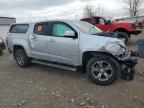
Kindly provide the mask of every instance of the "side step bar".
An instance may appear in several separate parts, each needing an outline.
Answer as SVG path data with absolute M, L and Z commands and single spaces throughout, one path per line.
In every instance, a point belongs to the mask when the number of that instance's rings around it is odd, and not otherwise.
M 37 60 L 32 60 L 31 62 L 33 63 L 40 64 L 53 67 L 59 68 L 72 71 L 77 71 L 77 69 L 78 68 L 69 66 L 61 64 L 60 64 L 49 62 Z

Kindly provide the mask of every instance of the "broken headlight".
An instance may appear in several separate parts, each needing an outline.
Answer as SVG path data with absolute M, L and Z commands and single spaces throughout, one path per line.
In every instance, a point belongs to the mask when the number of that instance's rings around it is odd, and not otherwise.
M 125 44 L 123 44 L 119 43 L 120 47 L 121 45 L 121 50 L 123 53 L 118 56 L 125 57 L 130 57 L 131 53 L 131 52 Z
M 124 43 L 120 41 L 115 41 L 117 42 L 108 42 L 104 47 L 105 51 L 106 51 L 112 54 L 113 55 L 117 56 L 122 55 L 124 55 L 127 50 L 127 49 Z

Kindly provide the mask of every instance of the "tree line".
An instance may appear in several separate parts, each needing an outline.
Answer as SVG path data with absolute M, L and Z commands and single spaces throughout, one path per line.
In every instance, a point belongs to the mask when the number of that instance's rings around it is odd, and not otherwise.
M 123 9 L 128 13 L 129 17 L 136 17 L 134 16 L 144 15 L 144 0 L 122 0 L 123 4 L 124 4 L 124 8 Z M 99 15 L 103 16 L 105 12 L 104 9 L 104 7 L 102 6 L 95 7 L 89 4 L 87 4 L 84 8 L 84 15 L 82 16 L 92 16 Z

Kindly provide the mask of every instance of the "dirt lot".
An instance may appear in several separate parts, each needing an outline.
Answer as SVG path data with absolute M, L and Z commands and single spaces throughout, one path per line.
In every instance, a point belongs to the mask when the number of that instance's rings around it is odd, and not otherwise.
M 139 63 L 136 68 L 136 72 L 135 79 L 132 81 L 128 82 L 120 80 L 113 84 L 109 86 L 99 86 L 94 84 L 89 80 L 87 78 L 83 73 L 77 72 L 66 71 L 50 67 L 33 64 L 28 68 L 22 69 L 17 66 L 13 60 L 12 56 L 5 51 L 4 56 L 0 58 L 0 108 L 144 108 L 144 59 L 139 59 Z M 140 35 L 142 36 L 134 37 L 127 45 L 132 49 L 137 50 L 136 41 L 144 36 L 144 35 Z

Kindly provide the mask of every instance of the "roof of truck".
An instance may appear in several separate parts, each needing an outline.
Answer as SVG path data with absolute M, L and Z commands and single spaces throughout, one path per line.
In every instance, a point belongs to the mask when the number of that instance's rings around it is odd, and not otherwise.
M 74 21 L 76 20 L 64 20 L 60 19 L 57 19 L 53 20 L 45 20 L 39 21 L 35 21 L 31 22 L 33 21 L 29 22 L 22 22 L 14 23 L 11 25 L 16 24 L 31 24 L 43 22 L 47 22 L 58 21 L 67 22 Z

